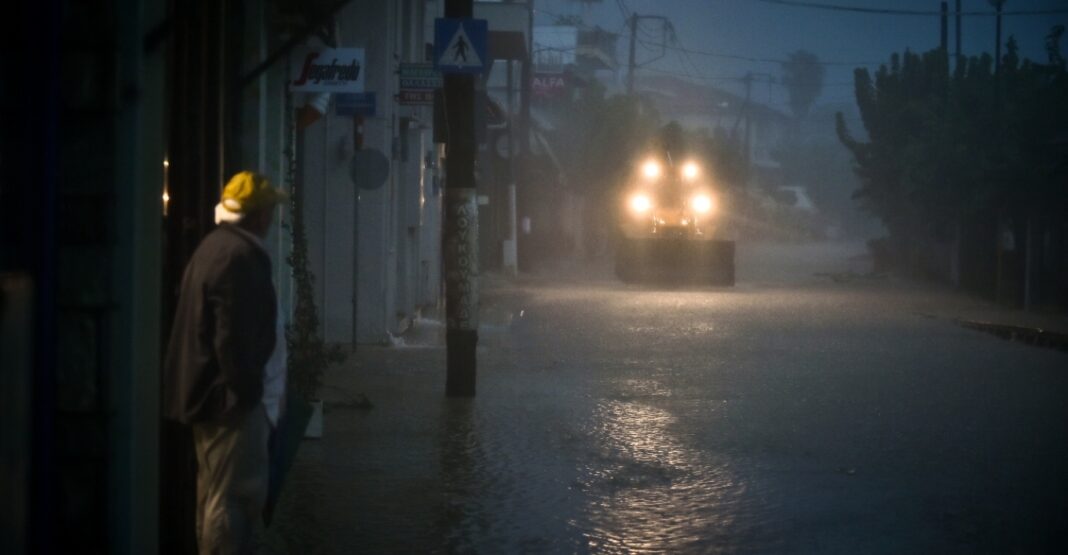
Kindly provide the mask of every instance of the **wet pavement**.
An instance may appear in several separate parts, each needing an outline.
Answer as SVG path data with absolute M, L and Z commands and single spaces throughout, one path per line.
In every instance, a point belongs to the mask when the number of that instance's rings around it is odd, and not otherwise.
M 479 356 L 478 397 L 469 401 L 444 399 L 444 349 L 437 344 L 440 326 L 425 320 L 396 346 L 361 348 L 347 364 L 329 371 L 323 393 L 327 406 L 324 439 L 304 441 L 267 539 L 270 553 L 635 553 L 680 552 L 831 553 L 1062 552 L 1068 535 L 1068 354 L 1012 343 L 953 324 L 954 317 L 1029 318 L 937 289 L 870 274 L 856 246 L 740 246 L 737 288 L 655 288 L 618 284 L 603 270 L 567 266 L 512 282 L 487 278 Z M 367 410 L 349 402 L 362 393 L 375 405 Z

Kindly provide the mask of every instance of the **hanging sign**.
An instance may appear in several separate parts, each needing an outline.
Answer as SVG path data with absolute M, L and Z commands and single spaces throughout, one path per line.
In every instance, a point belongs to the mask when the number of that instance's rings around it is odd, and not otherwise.
M 335 98 L 335 111 L 338 116 L 372 116 L 376 115 L 376 96 L 375 92 L 365 92 L 361 93 L 345 93 L 337 94 Z
M 290 90 L 296 92 L 356 93 L 364 91 L 365 78 L 364 74 L 365 56 L 363 48 L 341 48 L 305 51 L 297 58 L 298 62 L 293 64 L 293 72 L 290 83 Z
M 399 67 L 399 83 L 398 102 L 402 105 L 432 105 L 434 98 L 434 90 L 442 87 L 442 75 L 429 63 L 401 63 Z

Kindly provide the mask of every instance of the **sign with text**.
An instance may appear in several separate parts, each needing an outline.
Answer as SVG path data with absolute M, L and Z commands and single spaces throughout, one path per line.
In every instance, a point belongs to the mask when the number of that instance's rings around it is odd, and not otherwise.
M 338 116 L 374 116 L 376 113 L 376 94 L 373 92 L 364 92 L 362 93 L 345 93 L 337 94 L 335 98 L 335 111 Z
M 365 78 L 363 69 L 365 64 L 364 48 L 340 48 L 302 51 L 297 59 L 298 63 L 293 64 L 294 72 L 291 76 L 290 91 L 297 92 L 359 93 L 364 91 Z
M 399 69 L 399 83 L 398 102 L 403 105 L 432 105 L 434 100 L 434 90 L 442 87 L 443 78 L 431 63 L 401 63 Z
M 567 86 L 565 74 L 559 73 L 539 73 L 532 75 L 531 92 L 533 96 L 545 98 L 555 98 L 564 94 Z

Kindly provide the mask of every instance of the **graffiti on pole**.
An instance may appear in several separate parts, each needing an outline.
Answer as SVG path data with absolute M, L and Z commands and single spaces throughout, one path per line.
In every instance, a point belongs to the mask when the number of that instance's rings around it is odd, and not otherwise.
M 471 187 L 445 190 L 445 211 L 447 211 L 444 248 L 446 288 L 446 316 L 449 329 L 478 331 L 478 283 L 479 279 L 478 258 L 478 216 L 476 190 Z

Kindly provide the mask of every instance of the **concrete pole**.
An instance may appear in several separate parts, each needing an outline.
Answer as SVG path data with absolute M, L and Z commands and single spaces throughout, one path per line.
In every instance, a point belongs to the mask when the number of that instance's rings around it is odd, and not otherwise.
M 447 124 L 445 202 L 443 230 L 443 249 L 445 277 L 447 374 L 446 395 L 450 397 L 474 397 L 476 390 L 476 351 L 478 332 L 479 286 L 478 257 L 478 220 L 474 168 L 477 149 L 474 120 L 475 76 L 468 74 L 446 74 L 444 78 L 444 99 Z M 445 18 L 471 18 L 473 14 L 473 0 L 445 0 Z

